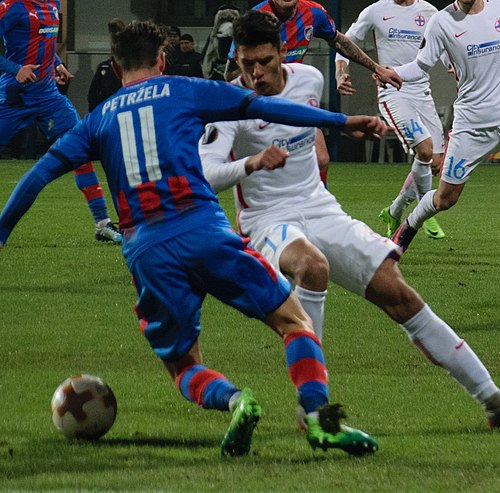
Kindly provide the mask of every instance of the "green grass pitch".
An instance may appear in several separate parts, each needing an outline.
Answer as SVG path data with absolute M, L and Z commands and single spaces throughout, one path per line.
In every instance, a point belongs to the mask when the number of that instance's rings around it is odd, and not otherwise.
M 252 387 L 265 413 L 255 432 L 252 450 L 248 458 L 220 459 L 219 445 L 230 415 L 198 408 L 182 398 L 141 334 L 133 310 L 135 293 L 119 247 L 95 242 L 91 215 L 69 174 L 48 187 L 18 226 L 0 256 L 0 491 L 38 491 L 307 492 L 500 492 L 500 432 L 487 429 L 482 409 L 441 369 L 430 365 L 408 341 L 402 330 L 372 305 L 332 285 L 327 298 L 324 346 L 330 373 L 331 400 L 345 403 L 351 425 L 370 431 L 382 445 L 377 455 L 356 459 L 339 451 L 313 452 L 295 426 L 295 392 L 287 376 L 282 343 L 269 329 L 210 298 L 204 303 L 201 342 L 206 363 L 224 373 L 238 385 Z M 438 217 L 448 236 L 443 240 L 430 240 L 421 231 L 400 263 L 404 276 L 476 351 L 500 383 L 500 230 L 499 225 L 500 167 L 484 166 L 475 172 L 456 207 Z M 53 390 L 68 376 L 81 371 L 102 376 L 113 389 L 118 401 L 118 417 L 111 431 L 96 444 L 66 441 L 52 426 L 49 407 Z M 330 187 L 348 212 L 382 233 L 378 212 L 392 200 L 409 168 L 405 165 L 334 164 L 330 171 Z M 0 161 L 0 208 L 16 183 L 32 163 Z M 234 216 L 230 192 L 220 196 L 231 220 Z

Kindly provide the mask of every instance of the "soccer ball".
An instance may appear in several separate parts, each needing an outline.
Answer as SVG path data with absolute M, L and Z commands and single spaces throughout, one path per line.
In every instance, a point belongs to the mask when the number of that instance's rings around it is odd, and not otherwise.
M 115 420 L 117 412 L 117 402 L 112 390 L 103 380 L 96 376 L 82 374 L 73 376 L 65 380 L 56 390 L 52 398 L 51 405 L 52 420 L 56 428 L 68 438 L 80 438 L 90 440 L 96 440 L 105 434 L 111 427 Z

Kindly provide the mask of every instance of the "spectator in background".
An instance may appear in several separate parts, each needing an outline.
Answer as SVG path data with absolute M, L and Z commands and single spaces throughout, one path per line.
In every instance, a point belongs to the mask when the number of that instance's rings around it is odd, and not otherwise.
M 88 92 L 88 111 L 90 112 L 99 104 L 115 93 L 122 86 L 121 81 L 117 78 L 112 66 L 112 58 L 110 57 L 99 64 L 93 77 Z
M 181 52 L 180 45 L 181 32 L 179 28 L 175 26 L 167 26 L 167 35 L 168 47 L 169 51 L 167 56 L 168 60 L 167 66 L 170 65 L 174 65 L 177 61 L 177 59 Z
M 232 42 L 232 23 L 239 15 L 239 11 L 234 8 L 229 8 L 222 6 L 216 14 L 214 20 L 214 25 L 210 34 L 202 51 L 202 69 L 204 77 L 213 80 L 224 80 L 224 72 L 230 47 Z
M 167 65 L 165 73 L 169 75 L 179 75 L 203 78 L 203 73 L 201 67 L 201 54 L 195 51 L 194 46 L 194 40 L 192 35 L 185 33 L 180 38 L 180 52 L 172 64 Z

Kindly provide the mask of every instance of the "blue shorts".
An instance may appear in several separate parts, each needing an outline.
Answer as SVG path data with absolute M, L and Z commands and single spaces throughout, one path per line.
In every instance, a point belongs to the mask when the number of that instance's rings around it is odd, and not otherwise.
M 208 293 L 250 317 L 262 320 L 271 312 L 278 308 L 290 295 L 291 286 L 282 274 L 277 271 L 255 250 L 249 245 L 249 241 L 236 233 L 226 223 L 212 223 L 192 230 L 153 246 L 137 257 L 130 267 L 139 297 L 136 308 L 142 330 L 158 357 L 167 362 L 177 360 L 188 352 L 199 336 L 201 308 L 203 300 Z
M 4 102 L 0 103 L 0 145 L 6 145 L 16 133 L 34 122 L 48 140 L 54 140 L 76 125 L 80 120 L 78 113 L 68 98 L 56 91 L 52 91 L 43 97 L 31 97 L 24 100 L 22 104 L 16 105 L 7 104 Z

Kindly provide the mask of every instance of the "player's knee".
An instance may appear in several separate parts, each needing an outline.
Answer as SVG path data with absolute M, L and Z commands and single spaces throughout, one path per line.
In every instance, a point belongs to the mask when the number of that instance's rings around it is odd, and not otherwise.
M 294 277 L 295 282 L 306 289 L 309 289 L 317 291 L 322 291 L 327 289 L 329 274 L 329 263 L 325 256 L 316 248 L 310 248 L 303 252 L 301 256 L 297 260 L 295 268 Z
M 426 162 L 431 162 L 433 158 L 433 154 L 432 139 L 427 139 L 417 145 L 414 150 L 416 157 L 419 161 Z
M 429 148 L 425 147 L 420 151 L 416 153 L 416 156 L 418 160 L 426 163 L 431 162 L 433 157 L 432 149 L 429 145 Z
M 400 272 L 396 262 L 391 259 L 387 259 L 379 268 L 367 288 L 366 293 L 366 299 L 378 306 L 390 317 L 399 324 L 404 323 L 421 310 L 424 305 L 423 301 L 419 294 L 410 286 L 407 283 Z

